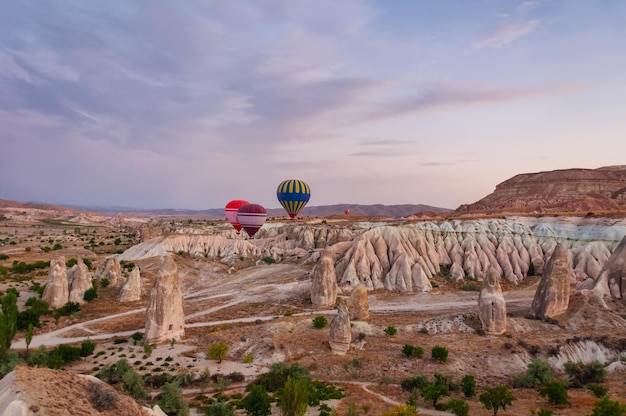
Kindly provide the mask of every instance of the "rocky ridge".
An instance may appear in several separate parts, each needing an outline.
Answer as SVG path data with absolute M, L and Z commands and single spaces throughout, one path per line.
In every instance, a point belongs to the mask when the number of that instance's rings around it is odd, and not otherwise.
M 491 194 L 474 203 L 460 206 L 456 212 L 465 212 L 495 210 L 500 211 L 508 209 L 525 209 L 538 210 L 544 212 L 564 212 L 598 210 L 621 210 L 626 209 L 626 166 L 610 166 L 597 169 L 567 169 L 533 173 L 519 174 L 497 185 L 495 191 Z

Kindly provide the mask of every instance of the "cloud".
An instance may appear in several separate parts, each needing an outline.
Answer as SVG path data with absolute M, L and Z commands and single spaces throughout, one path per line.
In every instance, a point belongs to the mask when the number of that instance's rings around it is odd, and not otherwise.
M 412 144 L 413 142 L 409 140 L 388 139 L 385 139 L 381 140 L 377 140 L 363 141 L 359 143 L 359 144 L 367 146 L 401 146 L 409 144 Z
M 473 46 L 478 49 L 487 48 L 497 48 L 509 44 L 530 33 L 536 28 L 539 23 L 537 19 L 524 22 L 513 22 L 501 25 L 493 30 L 483 38 L 473 43 Z

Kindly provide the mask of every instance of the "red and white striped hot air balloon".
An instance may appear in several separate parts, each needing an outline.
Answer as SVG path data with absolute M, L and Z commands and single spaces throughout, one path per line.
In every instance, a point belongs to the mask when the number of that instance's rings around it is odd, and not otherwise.
M 237 232 L 241 231 L 242 227 L 237 218 L 239 208 L 245 205 L 249 204 L 249 202 L 244 200 L 233 200 L 228 202 L 225 208 L 224 212 L 227 219 L 236 230 Z
M 267 215 L 265 208 L 258 204 L 248 204 L 240 207 L 237 214 L 238 221 L 251 238 L 252 238 L 263 225 L 266 219 Z

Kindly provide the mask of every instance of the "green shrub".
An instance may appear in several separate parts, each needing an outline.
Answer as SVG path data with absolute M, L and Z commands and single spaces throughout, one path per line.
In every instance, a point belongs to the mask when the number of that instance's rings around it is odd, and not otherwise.
M 105 278 L 101 278 L 100 281 L 100 285 L 102 288 L 106 288 L 110 283 L 109 279 Z
M 389 336 L 393 336 L 397 334 L 397 328 L 393 326 L 388 326 L 388 327 L 384 329 L 385 334 Z
M 600 383 L 604 382 L 606 375 L 606 371 L 603 365 L 600 362 L 596 361 L 590 364 L 586 364 L 582 362 L 575 362 L 577 363 L 569 362 L 565 363 L 565 371 L 574 387 L 581 387 L 590 383 Z
M 550 380 L 545 382 L 543 386 L 539 388 L 539 395 L 543 397 L 547 397 L 550 404 L 555 405 L 565 405 L 570 403 L 568 398 L 567 385 L 565 382 L 561 382 L 556 380 Z
M 506 410 L 506 407 L 511 405 L 516 398 L 511 392 L 508 387 L 504 386 L 492 387 L 494 388 L 485 387 L 485 392 L 479 396 L 479 400 L 485 407 L 485 408 L 489 410 L 493 409 L 494 416 L 496 416 L 499 409 Z
M 424 387 L 428 382 L 427 376 L 419 375 L 414 377 L 405 379 L 401 381 L 401 387 L 405 390 L 411 391 L 415 389 L 420 389 Z
M 467 375 L 462 378 L 461 383 L 461 387 L 464 394 L 467 398 L 474 397 L 476 394 L 476 384 L 474 376 L 471 375 Z
M 473 283 L 462 284 L 461 289 L 463 291 L 480 291 L 480 287 Z
M 533 358 L 530 364 L 528 364 L 526 373 L 520 376 L 514 377 L 513 383 L 515 387 L 534 388 L 544 384 L 549 380 L 552 379 L 553 371 L 551 366 L 547 363 L 537 358 Z
M 457 416 L 469 416 L 469 405 L 464 401 L 460 399 L 452 399 L 442 405 L 442 410 L 448 410 L 452 413 Z
M 89 302 L 97 298 L 98 296 L 96 288 L 93 288 L 93 287 L 87 290 L 86 290 L 83 296 L 83 299 L 88 302 Z
M 61 316 L 68 316 L 72 315 L 72 314 L 80 311 L 80 304 L 76 302 L 67 302 L 66 304 L 56 310 L 56 313 Z
M 266 256 L 265 258 L 264 256 L 262 260 L 267 264 L 274 264 L 276 262 L 275 259 L 269 256 Z
M 585 386 L 585 387 L 593 393 L 596 397 L 600 398 L 606 396 L 608 392 L 608 388 L 599 384 L 595 383 L 590 383 Z
M 4 253 L 0 253 L 0 260 L 4 260 L 9 259 L 10 255 L 9 257 L 8 255 Z
M 423 356 L 424 351 L 422 347 L 405 344 L 403 347 L 402 352 L 405 356 L 410 358 L 411 357 L 422 358 Z
M 313 319 L 313 326 L 318 329 L 319 329 L 323 328 L 327 326 L 327 321 L 326 317 L 322 315 L 319 315 L 314 318 Z
M 613 401 L 604 396 L 603 398 L 596 402 L 592 410 L 592 413 L 588 416 L 626 416 L 626 406 L 617 401 Z
M 431 357 L 436 360 L 441 361 L 439 362 L 444 363 L 447 361 L 448 355 L 448 351 L 446 347 L 436 345 L 432 347 L 431 353 Z

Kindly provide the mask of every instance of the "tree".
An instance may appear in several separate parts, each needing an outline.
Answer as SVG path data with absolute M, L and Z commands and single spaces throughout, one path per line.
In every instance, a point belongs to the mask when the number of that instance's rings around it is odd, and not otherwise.
M 209 358 L 213 360 L 217 360 L 220 364 L 227 354 L 229 350 L 229 346 L 223 341 L 218 342 L 214 343 L 210 346 L 209 353 Z
M 163 411 L 169 415 L 184 416 L 189 416 L 189 407 L 183 396 L 183 390 L 177 382 L 170 382 L 164 384 L 161 388 L 161 392 L 159 395 L 157 400 L 158 404 Z
M 26 355 L 28 356 L 29 346 L 32 341 L 33 335 L 33 327 L 32 323 L 29 323 L 27 329 L 25 333 Z
M 603 398 L 596 402 L 592 410 L 592 413 L 587 416 L 626 416 L 626 406 L 617 401 L 613 401 L 604 396 Z
M 493 409 L 493 415 L 496 416 L 500 408 L 505 410 L 508 405 L 509 407 L 516 398 L 506 386 L 500 386 L 492 388 L 486 387 L 484 393 L 480 395 L 479 400 L 485 407 L 487 409 Z
M 308 404 L 308 389 L 309 379 L 302 377 L 298 378 L 288 378 L 281 392 L 278 405 L 281 411 L 281 415 L 286 416 L 303 416 L 306 412 Z
M 459 416 L 469 416 L 469 405 L 461 399 L 452 399 L 447 402 L 443 404 L 442 408 L 445 410 L 450 410 L 454 415 Z
M 228 404 L 222 401 L 218 401 L 218 402 L 211 405 L 207 408 L 206 413 L 207 416 L 233 416 L 233 411 L 232 407 Z
M 551 366 L 547 363 L 537 358 L 533 358 L 530 364 L 528 364 L 526 373 L 516 378 L 514 382 L 518 387 L 534 388 L 544 384 L 549 380 L 552 379 L 553 371 Z
M 143 339 L 143 334 L 139 332 L 136 332 L 132 334 L 131 337 L 133 341 L 133 345 L 137 345 L 137 343 Z
M 242 399 L 242 407 L 246 410 L 248 415 L 257 416 L 267 416 L 271 414 L 271 399 L 263 385 L 253 385 L 250 390 L 249 394 Z
M 545 383 L 539 390 L 540 396 L 545 397 L 547 396 L 549 403 L 553 405 L 565 405 L 570 403 L 568 399 L 567 385 L 565 382 L 561 382 L 554 380 L 550 380 Z
M 441 397 L 450 395 L 449 389 L 447 385 L 442 383 L 433 382 L 428 384 L 422 388 L 422 396 L 425 400 L 432 401 L 434 409 L 438 409 L 438 402 Z
M 88 340 L 81 343 L 81 349 L 80 356 L 84 358 L 89 356 L 92 355 L 95 350 L 96 346 L 96 345 L 93 341 L 89 340 Z
M 474 376 L 470 375 L 467 375 L 462 378 L 461 383 L 461 387 L 463 392 L 465 396 L 469 398 L 475 396 L 476 394 L 476 384 Z

